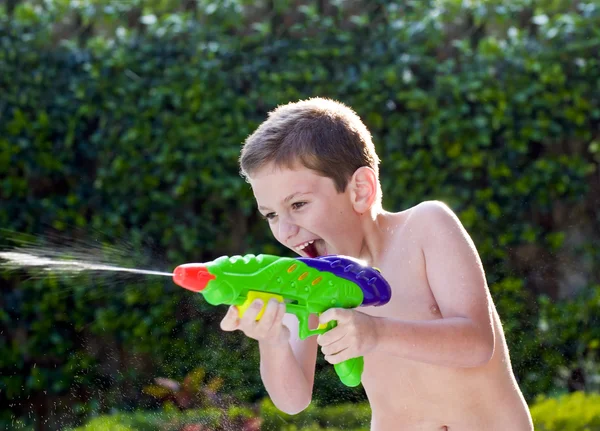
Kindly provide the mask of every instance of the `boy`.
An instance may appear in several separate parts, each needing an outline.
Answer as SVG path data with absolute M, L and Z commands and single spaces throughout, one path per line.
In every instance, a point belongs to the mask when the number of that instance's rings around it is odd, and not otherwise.
M 279 107 L 269 114 L 269 118 L 246 140 L 240 158 L 241 172 L 251 185 L 260 211 L 279 242 L 303 257 L 336 254 L 352 256 L 380 269 L 392 288 L 392 299 L 382 307 L 365 307 L 358 310 L 332 309 L 313 319 L 312 326 L 336 319 L 338 326 L 324 335 L 298 340 L 298 322 L 294 315 L 285 314 L 285 305 L 270 300 L 260 321 L 254 321 L 263 304 L 257 300 L 241 320 L 232 306 L 220 325 L 224 331 L 239 330 L 259 341 L 262 380 L 274 404 L 284 412 L 295 415 L 311 403 L 317 350 L 319 346 L 327 361 L 332 364 L 363 355 L 365 365 L 362 382 L 372 409 L 371 430 L 376 431 L 416 430 L 447 431 L 526 431 L 534 430 L 527 406 L 514 378 L 501 324 L 491 299 L 480 259 L 471 239 L 453 212 L 441 202 L 425 202 L 399 213 L 382 210 L 378 168 L 379 161 L 366 126 L 350 108 L 331 100 L 315 98 Z

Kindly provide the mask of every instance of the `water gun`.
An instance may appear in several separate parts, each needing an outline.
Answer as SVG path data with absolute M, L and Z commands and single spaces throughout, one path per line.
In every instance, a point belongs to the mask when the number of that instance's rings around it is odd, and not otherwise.
M 178 266 L 173 273 L 173 279 L 176 284 L 192 291 L 201 293 L 209 304 L 214 305 L 224 304 L 236 306 L 241 317 L 255 299 L 262 299 L 264 305 L 257 318 L 261 317 L 269 300 L 273 298 L 286 304 L 286 313 L 294 314 L 299 319 L 299 338 L 304 339 L 313 335 L 321 334 L 336 327 L 335 320 L 321 325 L 312 331 L 309 326 L 309 315 L 322 313 L 331 308 L 355 308 L 361 306 L 382 306 L 390 300 L 391 292 L 390 286 L 377 269 L 366 266 L 358 260 L 347 256 L 331 255 L 312 258 L 289 258 L 263 254 L 257 255 L 248 254 L 243 256 L 222 256 L 213 261 L 205 263 L 189 263 Z M 364 364 L 363 357 L 356 357 L 334 365 L 336 372 L 341 380 L 346 386 L 353 387 L 360 385 Z

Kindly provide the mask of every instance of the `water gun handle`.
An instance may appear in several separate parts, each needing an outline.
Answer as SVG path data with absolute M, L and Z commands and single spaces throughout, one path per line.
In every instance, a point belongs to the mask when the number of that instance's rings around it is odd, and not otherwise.
M 334 364 L 334 368 L 341 382 L 345 385 L 349 387 L 355 387 L 361 384 L 361 378 L 364 368 L 364 357 L 355 357 L 339 363 Z
M 349 359 L 340 363 L 334 364 L 334 368 L 341 382 L 348 387 L 355 387 L 361 384 L 361 378 L 364 368 L 364 359 L 362 356 Z M 335 320 L 328 323 L 328 330 L 334 328 L 336 324 Z

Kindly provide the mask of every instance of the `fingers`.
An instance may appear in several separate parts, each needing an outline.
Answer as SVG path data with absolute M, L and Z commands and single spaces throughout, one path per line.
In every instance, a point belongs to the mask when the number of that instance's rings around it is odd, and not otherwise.
M 285 312 L 285 304 L 281 303 L 274 299 L 268 301 L 265 311 L 263 315 L 256 325 L 256 329 L 260 331 L 267 332 L 271 331 L 275 325 L 280 325 L 283 319 Z
M 263 307 L 263 302 L 260 298 L 254 301 L 241 318 L 236 307 L 232 306 L 224 318 L 221 323 L 221 328 L 228 331 L 237 330 L 241 330 L 248 337 L 261 341 L 269 341 L 276 340 L 279 342 L 284 338 L 286 342 L 289 337 L 289 330 L 283 326 L 283 320 L 286 310 L 285 303 L 281 303 L 274 299 L 269 300 L 262 315 L 258 321 L 257 319 Z
M 343 338 L 346 335 L 347 331 L 345 326 L 339 324 L 346 322 L 351 314 L 350 310 L 334 308 L 326 311 L 319 316 L 319 324 L 326 324 L 332 321 L 337 321 L 338 326 L 318 336 L 317 341 L 320 346 L 327 346 L 337 342 Z
M 349 358 L 351 356 L 348 356 L 351 340 L 347 335 L 346 328 L 339 326 L 323 334 L 319 335 L 316 342 L 321 346 L 321 351 L 326 361 L 332 364 L 335 364 L 343 361 Z
M 343 326 L 338 326 L 317 337 L 317 342 L 321 348 L 322 353 L 326 356 L 336 355 L 344 350 L 348 348 L 349 338 L 347 335 L 347 328 Z
M 324 359 L 329 363 L 334 364 L 342 361 L 345 356 L 344 352 L 348 347 L 347 343 L 348 339 L 346 338 L 347 332 L 346 327 L 342 325 L 334 328 L 317 337 L 317 342 L 321 347 L 321 351 L 324 355 Z M 319 321 L 321 324 L 325 324 L 331 321 L 338 321 L 339 318 L 345 319 L 344 313 L 346 310 L 341 309 L 341 314 L 339 309 L 329 309 L 319 317 Z
M 330 330 L 325 333 L 318 336 L 317 338 L 317 342 L 320 346 L 324 347 L 329 346 L 333 344 L 338 342 L 344 338 L 347 332 L 344 327 L 338 327 Z
M 263 302 L 260 298 L 252 302 L 251 306 L 247 309 L 243 315 L 240 320 L 240 326 L 243 328 L 251 328 L 255 323 L 259 314 L 263 307 Z
M 274 330 L 277 326 L 281 326 L 281 322 L 285 311 L 285 305 L 271 298 L 268 302 L 265 308 L 265 312 L 258 321 L 256 319 L 262 307 L 263 302 L 260 300 L 256 300 L 244 315 L 241 321 L 241 328 L 247 336 L 257 339 L 267 338 L 270 332 Z M 283 313 L 279 312 L 283 307 Z
M 324 323 L 333 320 L 337 320 L 337 326 L 318 337 L 317 341 L 326 360 L 332 364 L 338 363 L 354 357 L 363 356 L 373 350 L 376 346 L 378 342 L 378 335 L 377 324 L 382 321 L 356 310 L 333 309 L 324 313 L 321 317 L 321 322 Z
M 347 348 L 333 354 L 324 354 L 324 359 L 331 364 L 334 365 L 352 358 L 355 356 L 350 354 L 350 350 L 351 349 Z
M 347 338 L 343 338 L 328 345 L 321 346 L 322 353 L 326 356 L 335 355 L 345 350 L 350 347 L 350 340 Z

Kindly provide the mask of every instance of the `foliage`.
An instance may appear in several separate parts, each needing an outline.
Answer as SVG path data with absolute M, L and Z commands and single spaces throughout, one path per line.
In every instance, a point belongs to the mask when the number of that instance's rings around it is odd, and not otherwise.
M 347 404 L 321 408 L 311 406 L 305 411 L 297 415 L 289 416 L 276 409 L 269 400 L 262 400 L 260 411 L 261 426 L 256 430 L 307 431 L 328 430 L 365 431 L 369 429 L 371 411 L 368 403 Z M 600 431 L 600 394 L 576 392 L 556 398 L 539 397 L 532 405 L 530 409 L 536 430 L 545 431 Z M 139 412 L 98 417 L 75 431 L 89 431 L 109 429 L 138 431 L 149 430 L 179 430 L 182 424 L 191 424 L 193 420 L 206 424 L 213 411 L 189 410 L 181 413 L 149 412 Z M 215 427 L 219 422 L 213 422 Z
M 167 431 L 202 431 L 207 430 L 216 431 L 222 429 L 234 429 L 242 431 L 275 430 L 287 431 L 312 430 L 339 430 L 360 431 L 367 430 L 370 418 L 370 408 L 367 403 L 355 404 L 344 404 L 332 407 L 320 408 L 311 406 L 306 411 L 294 416 L 287 415 L 277 410 L 269 400 L 264 400 L 260 405 L 260 415 L 254 414 L 246 408 L 232 408 L 227 412 L 211 409 L 162 412 L 140 412 L 102 416 L 93 419 L 85 425 L 72 431 L 91 431 L 103 429 L 122 429 L 126 431 L 162 430 Z M 254 418 L 254 422 L 247 422 L 246 429 L 239 425 L 228 426 L 223 427 L 223 421 L 230 423 L 241 417 L 248 419 Z M 195 425 L 200 425 L 200 428 L 191 428 Z
M 201 368 L 197 368 L 186 375 L 182 382 L 171 379 L 160 377 L 154 379 L 154 384 L 148 385 L 143 388 L 143 392 L 153 397 L 164 406 L 174 406 L 181 410 L 196 408 L 216 407 L 221 409 L 235 405 L 240 400 L 236 400 L 232 396 L 222 393 L 223 383 L 223 379 L 218 377 L 207 381 L 205 370 Z
M 298 9 L 288 28 L 276 27 L 286 8 L 257 19 L 249 2 L 227 2 L 231 7 L 151 15 L 139 2 L 119 2 L 128 13 L 99 8 L 100 2 L 19 2 L 12 12 L 0 11 L 0 173 L 0 227 L 44 237 L 49 231 L 73 235 L 82 247 L 92 242 L 98 254 L 113 250 L 114 264 L 131 264 L 167 270 L 182 262 L 207 260 L 222 254 L 253 252 L 284 253 L 255 214 L 251 191 L 238 175 L 237 159 L 241 143 L 277 104 L 317 95 L 336 98 L 352 106 L 368 124 L 382 160 L 381 179 L 387 210 L 402 210 L 424 199 L 443 199 L 455 210 L 477 243 L 508 338 L 514 367 L 527 397 L 564 389 L 558 377 L 597 350 L 591 302 L 588 317 L 571 313 L 569 320 L 551 310 L 561 291 L 560 263 L 575 258 L 577 272 L 587 275 L 580 287 L 590 289 L 599 270 L 597 186 L 600 112 L 599 7 L 593 3 L 477 1 L 444 1 L 436 2 L 378 2 L 356 11 L 339 4 L 326 12 L 310 6 Z M 4 272 L 0 286 L 0 400 L 3 425 L 36 418 L 52 429 L 118 407 L 125 410 L 156 403 L 139 391 L 154 374 L 176 379 L 201 365 L 209 379 L 222 378 L 225 391 L 250 402 L 265 396 L 258 372 L 256 344 L 237 333 L 221 337 L 218 324 L 224 310 L 207 306 L 197 297 L 158 279 L 120 278 L 30 279 Z M 343 388 L 320 358 L 317 376 L 316 404 L 365 399 L 362 391 Z M 541 335 L 539 321 L 561 330 Z M 539 292 L 549 293 L 552 303 L 535 300 Z M 81 27 L 70 33 L 68 23 L 79 20 Z M 134 25 L 126 24 L 138 7 Z M 37 7 L 50 8 L 48 14 L 37 13 Z M 580 342 L 576 332 L 587 334 Z
M 550 398 L 540 397 L 530 410 L 534 421 L 535 429 L 541 431 L 596 431 L 600 430 L 600 394 L 585 394 L 580 391 L 557 398 Z
M 293 431 L 300 430 L 341 429 L 357 431 L 367 430 L 370 422 L 371 412 L 368 403 L 345 403 L 332 406 L 319 407 L 312 404 L 305 410 L 295 416 L 288 415 L 278 410 L 269 399 L 262 400 L 260 411 L 263 422 L 264 429 L 269 430 Z
M 218 409 L 211 408 L 200 410 L 187 410 L 182 412 L 177 410 L 147 412 L 121 413 L 94 418 L 90 422 L 74 431 L 98 431 L 102 430 L 131 431 L 152 431 L 156 430 L 167 431 L 218 431 L 235 429 L 242 431 L 258 431 L 260 422 L 254 417 L 252 412 L 241 409 L 233 408 L 228 413 Z
M 547 378 L 554 377 L 553 381 L 548 383 L 548 387 L 553 386 L 562 391 L 575 391 L 600 392 L 600 284 L 582 292 L 574 298 L 556 304 L 547 297 L 540 297 L 540 317 L 536 340 L 543 348 L 543 361 L 546 368 L 557 369 L 554 373 L 545 373 Z

